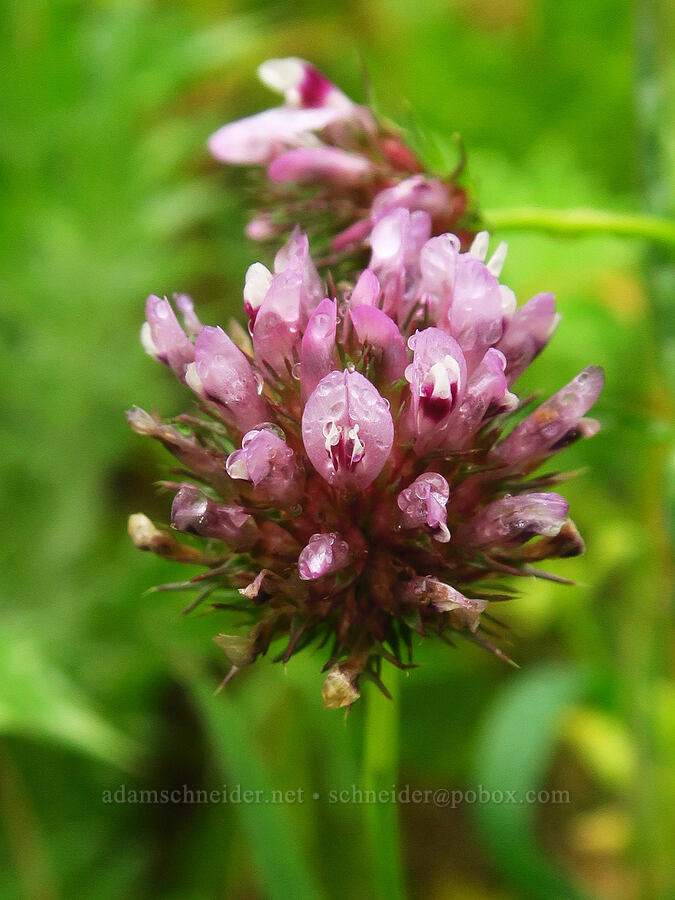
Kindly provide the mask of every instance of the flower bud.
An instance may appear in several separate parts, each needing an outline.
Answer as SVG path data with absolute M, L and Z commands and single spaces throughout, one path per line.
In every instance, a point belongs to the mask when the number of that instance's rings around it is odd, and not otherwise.
M 230 454 L 226 462 L 227 473 L 234 479 L 246 480 L 252 483 L 261 496 L 270 502 L 286 507 L 293 506 L 300 498 L 302 491 L 302 479 L 296 463 L 293 451 L 279 435 L 279 430 L 265 422 L 260 428 L 249 431 L 243 438 L 241 449 Z
M 371 212 L 371 221 L 376 222 L 393 211 L 402 208 L 414 212 L 423 212 L 432 219 L 446 219 L 452 205 L 447 185 L 437 178 L 429 178 L 421 174 L 415 174 L 379 192 L 372 203 Z
M 408 358 L 405 342 L 396 323 L 383 311 L 374 306 L 362 305 L 350 309 L 349 316 L 360 345 L 367 345 L 369 358 L 373 360 L 376 380 L 386 385 L 390 385 L 402 378 Z
M 397 499 L 397 504 L 401 512 L 401 520 L 403 527 L 407 529 L 427 526 L 432 530 L 433 536 L 438 542 L 447 543 L 451 537 L 446 525 L 447 516 L 446 507 L 449 496 L 449 487 L 445 478 L 439 474 L 431 472 L 420 476 L 407 488 L 400 492 Z
M 183 293 L 174 293 L 173 298 L 175 304 L 182 316 L 187 333 L 191 336 L 195 336 L 199 334 L 203 326 L 195 312 L 193 299 L 187 294 Z
M 533 297 L 517 310 L 509 322 L 497 347 L 505 356 L 507 378 L 510 384 L 514 382 L 545 347 L 560 321 L 560 316 L 555 313 L 555 296 L 551 293 L 542 293 Z
M 389 456 L 394 438 L 393 422 L 388 405 L 371 382 L 358 372 L 346 370 L 332 372 L 322 379 L 307 401 L 302 418 L 302 436 L 307 455 L 319 474 L 330 484 L 342 490 L 361 491 L 368 487 L 381 471 Z
M 372 252 L 370 266 L 379 279 L 383 297 L 383 311 L 400 324 L 406 319 L 414 302 L 414 296 L 406 292 L 406 283 L 410 275 L 415 274 L 418 264 L 419 252 L 430 236 L 431 226 L 428 214 L 421 211 L 412 212 L 403 208 L 397 208 L 378 220 L 374 226 L 370 238 Z
M 360 694 L 357 686 L 359 672 L 354 669 L 348 660 L 335 664 L 329 671 L 324 682 L 322 690 L 324 709 L 337 709 L 350 705 L 360 698 Z
M 186 368 L 194 359 L 194 348 L 178 321 L 169 301 L 150 294 L 146 303 L 146 320 L 141 330 L 141 341 L 146 352 L 159 361 L 169 366 L 180 379 L 184 381 Z
M 131 428 L 139 434 L 152 437 L 157 440 L 177 458 L 183 466 L 195 473 L 198 477 L 218 489 L 223 496 L 229 495 L 232 484 L 225 471 L 223 455 L 205 447 L 192 436 L 188 436 L 175 426 L 163 423 L 139 407 L 134 407 L 125 414 Z
M 234 667 L 240 669 L 252 664 L 260 653 L 257 647 L 259 632 L 255 625 L 246 635 L 234 635 L 218 634 L 214 636 L 213 640 L 223 651 Z
M 257 536 L 257 529 L 251 516 L 241 507 L 216 503 L 192 485 L 183 485 L 177 493 L 172 504 L 172 524 L 177 530 L 223 541 L 239 549 L 252 546 Z
M 350 296 L 348 305 L 350 310 L 362 305 L 375 306 L 380 295 L 380 286 L 378 278 L 372 270 L 367 267 L 360 275 Z
M 258 311 L 253 330 L 253 343 L 256 359 L 262 370 L 270 370 L 282 381 L 290 381 L 290 372 L 299 357 L 301 333 L 321 299 L 321 284 L 309 254 L 306 236 L 295 231 L 287 245 L 275 257 L 275 275 Z
M 458 262 L 460 243 L 458 238 L 450 233 L 430 238 L 420 251 L 420 270 L 421 276 L 417 299 L 425 306 L 430 323 L 446 323 L 448 314 Z
M 336 533 L 318 533 L 311 536 L 308 543 L 301 552 L 298 559 L 298 570 L 301 580 L 313 580 L 334 572 L 346 566 L 351 558 L 348 544 Z
M 492 455 L 494 460 L 510 466 L 538 460 L 564 445 L 568 437 L 583 436 L 583 431 L 577 432 L 583 416 L 593 405 L 601 392 L 604 382 L 604 370 L 597 366 L 588 366 L 567 385 L 517 425 L 509 435 L 497 445 Z
M 197 338 L 195 346 L 195 373 L 198 380 L 194 379 L 192 372 L 188 374 L 188 383 L 200 393 L 222 406 L 228 419 L 240 431 L 247 431 L 268 418 L 266 404 L 259 395 L 257 382 L 250 364 L 245 355 L 221 328 L 207 326 L 202 329 Z
M 199 549 L 179 543 L 174 536 L 167 531 L 157 528 L 148 517 L 140 513 L 130 515 L 128 522 L 128 532 L 131 539 L 137 549 L 154 552 L 160 556 L 182 563 L 201 564 L 208 562 L 208 558 Z
M 523 543 L 538 534 L 549 538 L 557 535 L 566 521 L 570 506 L 565 499 L 556 493 L 527 493 L 513 496 L 507 496 L 491 503 L 475 518 L 461 527 L 457 537 L 472 546 L 481 547 L 492 545 L 504 546 Z
M 272 273 L 261 262 L 257 262 L 248 267 L 245 278 L 245 284 L 243 292 L 244 302 L 244 311 L 250 319 L 254 320 L 272 282 Z
M 357 184 L 370 174 L 373 168 L 372 164 L 366 157 L 327 146 L 319 147 L 303 147 L 290 150 L 277 157 L 269 166 L 268 173 L 270 180 L 277 182 L 288 182 L 324 181 L 344 185 Z
M 300 370 L 300 375 L 303 397 L 308 397 L 322 378 L 335 368 L 335 345 L 337 326 L 337 302 L 326 298 L 317 307 L 310 318 L 302 338 L 300 356 L 301 365 Z

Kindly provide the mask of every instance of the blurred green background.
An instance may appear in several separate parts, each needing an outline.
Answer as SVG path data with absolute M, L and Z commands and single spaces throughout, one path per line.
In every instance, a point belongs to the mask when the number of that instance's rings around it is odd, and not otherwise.
M 210 636 L 228 625 L 227 613 L 180 618 L 185 596 L 144 592 L 183 573 L 132 548 L 125 518 L 138 509 L 165 521 L 168 501 L 152 487 L 169 462 L 165 453 L 127 430 L 123 411 L 135 403 L 171 415 L 185 407 L 185 396 L 166 370 L 146 357 L 137 341 L 145 296 L 181 290 L 195 295 L 203 321 L 224 323 L 240 309 L 243 274 L 258 251 L 243 238 L 242 178 L 208 160 L 204 140 L 219 124 L 275 101 L 253 78 L 256 65 L 269 56 L 297 55 L 312 59 L 356 99 L 363 99 L 362 59 L 382 110 L 452 146 L 450 135 L 460 131 L 468 148 L 472 183 L 484 209 L 532 205 L 669 213 L 673 170 L 673 13 L 651 0 L 362 0 L 334 4 L 144 0 L 98 2 L 7 0 L 2 11 L 0 188 L 0 338 L 3 348 L 0 472 L 3 618 L 0 658 L 0 897 L 5 898 L 360 898 L 386 896 L 373 865 L 364 806 L 327 802 L 328 791 L 360 785 L 365 695 L 347 719 L 321 709 L 321 657 L 303 654 L 284 668 L 262 661 L 213 698 L 226 665 Z M 664 250 L 610 237 L 575 239 L 503 231 L 511 246 L 504 277 L 523 300 L 540 290 L 555 290 L 563 317 L 557 336 L 520 388 L 554 391 L 590 362 L 606 366 L 608 387 L 595 410 L 604 427 L 595 439 L 565 451 L 564 466 L 585 470 L 564 488 L 589 550 L 560 569 L 580 583 L 573 588 L 538 581 L 500 613 L 509 624 L 517 672 L 473 647 L 420 646 L 417 669 L 400 685 L 400 784 L 416 789 L 568 790 L 568 804 L 400 804 L 403 865 L 413 898 L 675 898 L 675 703 L 670 542 L 675 521 L 673 260 Z M 105 792 L 181 787 L 304 790 L 306 802 L 273 805 L 104 803 Z

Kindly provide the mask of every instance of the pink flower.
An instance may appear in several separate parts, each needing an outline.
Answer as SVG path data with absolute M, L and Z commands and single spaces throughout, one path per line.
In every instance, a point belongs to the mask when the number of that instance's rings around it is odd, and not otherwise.
M 387 460 L 393 443 L 394 428 L 389 406 L 370 381 L 357 372 L 346 370 L 332 372 L 321 380 L 307 401 L 302 418 L 302 437 L 309 460 L 321 476 L 331 485 L 341 490 L 352 492 L 365 490 L 379 474 Z
M 260 78 L 266 85 L 284 95 L 283 105 L 223 126 L 209 138 L 209 148 L 215 159 L 232 164 L 267 164 L 290 147 L 304 144 L 313 132 L 320 131 L 330 124 L 354 118 L 358 108 L 312 65 L 297 58 L 267 60 L 260 66 L 258 72 Z
M 409 430 L 416 439 L 416 448 L 420 451 L 427 450 L 433 444 L 440 444 L 451 415 L 462 397 L 466 388 L 467 368 L 463 353 L 457 341 L 439 327 L 429 327 L 421 332 L 417 332 L 409 338 L 408 345 L 413 352 L 413 361 L 405 370 L 406 380 L 410 383 Z

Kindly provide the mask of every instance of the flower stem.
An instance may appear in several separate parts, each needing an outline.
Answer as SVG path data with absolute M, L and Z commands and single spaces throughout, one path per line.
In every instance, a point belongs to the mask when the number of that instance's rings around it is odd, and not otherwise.
M 363 773 L 365 791 L 375 791 L 375 802 L 366 802 L 364 807 L 373 863 L 373 872 L 376 895 L 389 900 L 405 900 L 405 891 L 399 837 L 399 828 L 397 803 L 392 793 L 397 788 L 399 739 L 398 726 L 399 701 L 398 696 L 398 670 L 392 669 L 387 678 L 387 686 L 392 696 L 391 700 L 374 688 L 368 693 L 365 715 Z
M 608 234 L 622 237 L 642 239 L 659 244 L 675 247 L 675 220 L 644 214 L 628 214 L 608 212 L 590 209 L 572 209 L 562 210 L 531 207 L 517 207 L 497 210 L 486 210 L 483 215 L 484 221 L 490 229 L 506 229 L 524 231 L 539 231 L 560 235 L 578 235 Z

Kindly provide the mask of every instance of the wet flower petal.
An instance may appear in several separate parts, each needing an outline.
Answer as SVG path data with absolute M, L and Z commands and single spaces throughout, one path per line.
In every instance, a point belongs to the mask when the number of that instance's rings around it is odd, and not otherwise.
M 488 415 L 515 409 L 518 404 L 518 398 L 508 390 L 505 374 L 506 361 L 503 354 L 495 348 L 489 348 L 480 364 L 474 371 L 469 381 L 465 395 L 449 422 L 446 442 L 451 446 L 460 448 L 467 445 L 478 428 Z
M 192 485 L 183 485 L 177 493 L 173 501 L 171 519 L 173 527 L 180 531 L 224 541 L 239 549 L 252 546 L 259 535 L 254 520 L 242 507 L 219 504 L 208 497 Z
M 403 377 L 408 357 L 405 342 L 396 323 L 381 310 L 374 306 L 360 305 L 350 310 L 350 318 L 359 342 L 362 346 L 367 345 L 369 349 L 369 356 L 373 359 L 378 378 L 384 386 L 389 385 Z
M 498 342 L 501 337 L 503 328 L 502 297 L 497 279 L 489 271 L 485 265 L 467 252 L 458 256 L 456 273 L 448 321 L 450 333 L 455 337 L 462 349 L 470 372 L 479 364 L 488 348 Z
M 146 303 L 146 320 L 141 331 L 141 341 L 146 352 L 170 367 L 180 379 L 184 381 L 186 368 L 194 359 L 194 348 L 180 324 L 168 299 L 150 295 Z
M 502 546 L 521 543 L 536 535 L 553 537 L 558 534 L 566 521 L 570 506 L 563 497 L 554 493 L 526 493 L 514 496 L 507 496 L 490 504 L 474 519 L 462 527 L 460 537 L 472 546 L 483 547 L 490 545 Z
M 583 417 L 596 401 L 604 384 L 604 370 L 597 366 L 588 366 L 567 385 L 517 425 L 509 435 L 495 449 L 492 455 L 494 460 L 510 466 L 528 463 L 542 458 L 555 450 L 557 446 L 566 442 L 573 436 Z
M 303 396 L 307 398 L 322 378 L 335 368 L 335 345 L 337 325 L 337 302 L 326 297 L 319 305 L 310 318 L 302 339 L 300 357 L 301 362 L 300 375 Z
M 389 456 L 394 438 L 393 420 L 388 405 L 371 382 L 358 372 L 346 370 L 332 372 L 322 379 L 306 403 L 302 419 L 302 436 L 307 455 L 319 474 L 330 484 L 342 490 L 359 491 L 369 486 L 381 471 Z
M 463 353 L 457 341 L 440 328 L 431 327 L 415 333 L 407 343 L 413 351 L 413 362 L 405 369 L 405 376 L 410 385 L 411 404 L 410 408 L 409 427 L 413 435 L 419 439 L 417 446 L 420 451 L 441 442 L 444 429 L 447 425 L 449 417 L 463 396 L 466 385 L 467 371 Z

